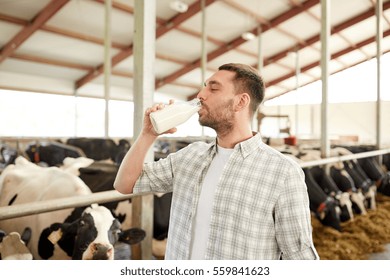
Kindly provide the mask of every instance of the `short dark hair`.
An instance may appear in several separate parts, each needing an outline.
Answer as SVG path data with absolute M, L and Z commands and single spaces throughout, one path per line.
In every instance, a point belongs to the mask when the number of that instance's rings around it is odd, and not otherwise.
M 235 89 L 237 93 L 246 92 L 250 94 L 251 100 L 251 108 L 254 115 L 258 107 L 262 102 L 264 98 L 265 86 L 262 78 L 259 72 L 252 66 L 238 63 L 229 63 L 220 66 L 217 70 L 224 70 L 228 71 L 235 72 L 235 76 L 233 81 L 235 82 Z

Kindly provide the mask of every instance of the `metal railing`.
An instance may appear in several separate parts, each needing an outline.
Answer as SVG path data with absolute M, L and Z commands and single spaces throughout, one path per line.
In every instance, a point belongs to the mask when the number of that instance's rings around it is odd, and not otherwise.
M 50 200 L 27 203 L 23 204 L 0 207 L 0 220 L 9 219 L 24 216 L 54 211 L 69 208 L 86 206 L 95 203 L 99 204 L 103 203 L 126 200 L 138 196 L 152 194 L 151 192 L 146 193 L 125 195 L 121 194 L 115 190 L 84 195 L 80 196 L 63 198 Z M 301 168 L 324 165 L 337 162 L 355 159 L 378 156 L 390 153 L 390 149 L 379 150 L 366 152 L 340 156 L 300 163 Z
M 6 206 L 0 207 L 0 220 L 2 220 L 43 213 L 48 212 L 70 208 L 87 206 L 95 203 L 99 204 L 117 201 L 121 201 L 129 199 L 138 196 L 149 194 L 151 192 L 139 194 L 131 194 L 125 195 L 121 194 L 115 190 L 111 191 L 107 191 L 94 193 L 86 195 L 77 196 L 55 199 L 44 201 L 39 201 L 15 205 Z
M 304 168 L 323 165 L 344 161 L 356 159 L 363 158 L 378 156 L 390 153 L 390 149 L 383 149 L 381 150 L 371 151 L 353 154 L 348 155 L 338 156 L 322 159 L 306 162 L 299 163 L 301 167 Z

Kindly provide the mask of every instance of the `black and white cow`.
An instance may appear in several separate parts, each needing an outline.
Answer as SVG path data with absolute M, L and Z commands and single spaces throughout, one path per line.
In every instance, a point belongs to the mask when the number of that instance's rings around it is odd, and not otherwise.
M 304 168 L 303 170 L 305 174 L 305 180 L 307 187 L 309 197 L 310 205 L 310 209 L 321 223 L 326 226 L 329 226 L 339 231 L 341 230 L 339 212 L 338 205 L 335 199 L 325 193 L 318 184 L 311 173 L 309 168 Z
M 18 155 L 18 153 L 17 149 L 9 145 L 5 144 L 0 144 L 0 172 L 7 166 L 10 164 L 13 164 Z
M 96 161 L 86 158 L 66 158 L 61 168 L 67 171 L 77 175 L 81 178 L 86 185 L 90 188 L 93 193 L 113 190 L 113 185 L 118 169 L 118 165 L 100 161 Z M 169 222 L 172 193 L 165 194 L 155 194 L 153 211 L 154 215 L 153 230 L 153 238 L 160 240 L 167 238 Z M 125 229 L 129 228 L 131 224 L 132 213 L 131 200 L 118 202 L 118 201 L 101 204 L 110 209 L 112 209 L 118 219 L 122 223 L 122 227 Z
M 95 161 L 88 158 L 66 158 L 61 168 L 80 177 L 93 192 L 100 192 L 113 190 L 113 184 L 119 167 L 115 164 L 99 161 Z M 153 202 L 153 255 L 157 257 L 161 257 L 160 251 L 163 251 L 165 246 L 168 233 L 172 193 L 168 193 L 166 194 L 155 194 Z M 117 201 L 101 204 L 110 209 L 115 213 L 116 217 L 121 223 L 123 229 L 129 229 L 132 225 L 132 209 L 131 200 L 120 201 L 120 202 Z
M 364 204 L 365 208 L 370 209 L 376 209 L 376 194 L 377 188 L 375 184 L 367 175 L 363 170 L 357 160 L 348 160 L 343 162 L 339 164 L 342 165 L 344 170 L 347 172 L 352 179 L 356 191 L 363 194 L 364 198 Z M 350 155 L 353 153 L 345 148 L 341 147 L 337 147 L 330 150 L 333 156 L 339 156 Z M 365 211 L 362 211 L 362 214 L 365 214 Z
M 325 168 L 318 166 L 308 168 L 309 171 L 313 177 L 313 178 L 325 193 L 326 194 L 335 200 L 339 207 L 340 211 L 339 217 L 341 222 L 345 222 L 354 218 L 352 207 L 352 203 L 350 199 L 350 194 L 347 192 L 342 192 L 332 178 L 332 177 L 327 174 Z
M 390 153 L 388 154 L 383 155 L 383 160 L 382 158 L 383 163 L 382 163 L 387 172 L 390 172 Z
M 80 157 L 85 157 L 85 154 L 80 148 L 61 143 L 60 141 L 43 141 L 45 142 L 33 143 L 29 144 L 26 149 L 25 152 L 29 158 L 30 161 L 43 166 L 58 166 L 62 164 L 64 158 L 69 157 L 75 158 Z
M 31 239 L 28 245 L 34 259 L 114 259 L 115 255 L 114 245 L 119 241 L 133 244 L 142 240 L 145 236 L 145 232 L 140 229 L 130 229 L 126 231 L 121 231 L 119 222 L 106 207 L 95 205 L 85 208 L 66 209 L 0 221 L 0 227 L 7 232 L 22 232 L 27 227 L 31 228 Z M 80 178 L 57 167 L 40 167 L 19 156 L 13 165 L 7 166 L 0 176 L 0 206 L 14 205 L 47 200 L 90 194 L 91 190 Z
M 343 205 L 344 203 L 349 204 L 348 201 L 348 197 L 352 204 L 352 210 L 348 210 L 348 215 L 353 220 L 353 212 L 360 214 L 367 214 L 365 202 L 368 196 L 365 197 L 361 189 L 356 187 L 356 185 L 353 179 L 344 166 L 344 162 L 338 162 L 334 163 L 328 164 L 322 167 L 324 170 L 327 177 L 334 182 L 343 195 L 338 197 L 341 199 L 338 199 L 340 205 Z M 320 150 L 312 150 L 309 148 L 299 151 L 299 158 L 304 161 L 321 160 L 321 154 Z M 331 156 L 338 156 L 342 155 L 337 150 L 331 149 Z M 374 194 L 370 192 L 370 197 L 374 196 Z M 347 204 L 347 208 L 349 209 L 349 207 Z M 341 219 L 347 218 L 347 216 Z
M 57 245 L 65 252 L 67 256 L 71 256 L 75 260 L 98 260 L 114 259 L 116 254 L 114 245 L 120 242 L 125 242 L 130 245 L 141 241 L 145 236 L 145 232 L 136 228 L 132 228 L 126 231 L 121 231 L 121 226 L 118 220 L 114 218 L 112 214 L 106 207 L 97 205 L 92 205 L 84 210 L 79 218 L 71 222 L 57 223 L 52 224 L 49 228 L 45 228 L 41 234 L 38 245 L 38 251 L 41 258 L 46 259 L 53 258 Z
M 371 157 L 372 158 L 366 158 L 359 160 L 359 162 L 366 173 L 368 177 L 374 181 L 377 187 L 377 191 L 382 194 L 388 196 L 390 196 L 390 171 L 383 170 L 380 166 L 376 159 Z
M 86 138 L 82 137 L 80 138 L 70 138 L 65 142 L 68 144 L 79 148 L 85 153 L 86 157 L 93 159 L 97 161 L 106 160 L 110 159 L 117 164 L 120 164 L 127 151 L 130 149 L 130 142 L 125 139 L 121 139 L 117 145 L 112 139 L 100 138 Z
M 362 169 L 369 179 L 370 179 L 375 183 L 378 192 L 385 195 L 390 196 L 390 154 L 384 154 L 382 157 L 382 164 L 380 164 L 376 158 L 372 157 L 362 158 L 357 160 Z M 371 151 L 375 150 L 377 148 L 374 146 L 348 146 L 344 148 L 347 149 L 353 153 L 359 153 Z

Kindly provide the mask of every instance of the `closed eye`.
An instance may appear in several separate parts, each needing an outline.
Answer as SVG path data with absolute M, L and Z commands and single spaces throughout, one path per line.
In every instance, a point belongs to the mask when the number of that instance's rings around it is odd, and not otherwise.
M 221 85 L 218 81 L 212 80 L 210 82 L 209 80 L 207 84 L 204 84 L 209 87 L 210 91 L 213 92 L 220 90 L 221 86 Z

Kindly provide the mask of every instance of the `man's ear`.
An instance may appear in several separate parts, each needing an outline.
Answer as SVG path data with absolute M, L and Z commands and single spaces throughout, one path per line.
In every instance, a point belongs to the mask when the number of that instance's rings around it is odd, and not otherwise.
M 244 93 L 239 94 L 235 97 L 237 98 L 236 101 L 237 102 L 235 107 L 235 111 L 240 111 L 248 107 L 249 107 L 250 103 L 250 97 L 248 93 L 244 92 Z

